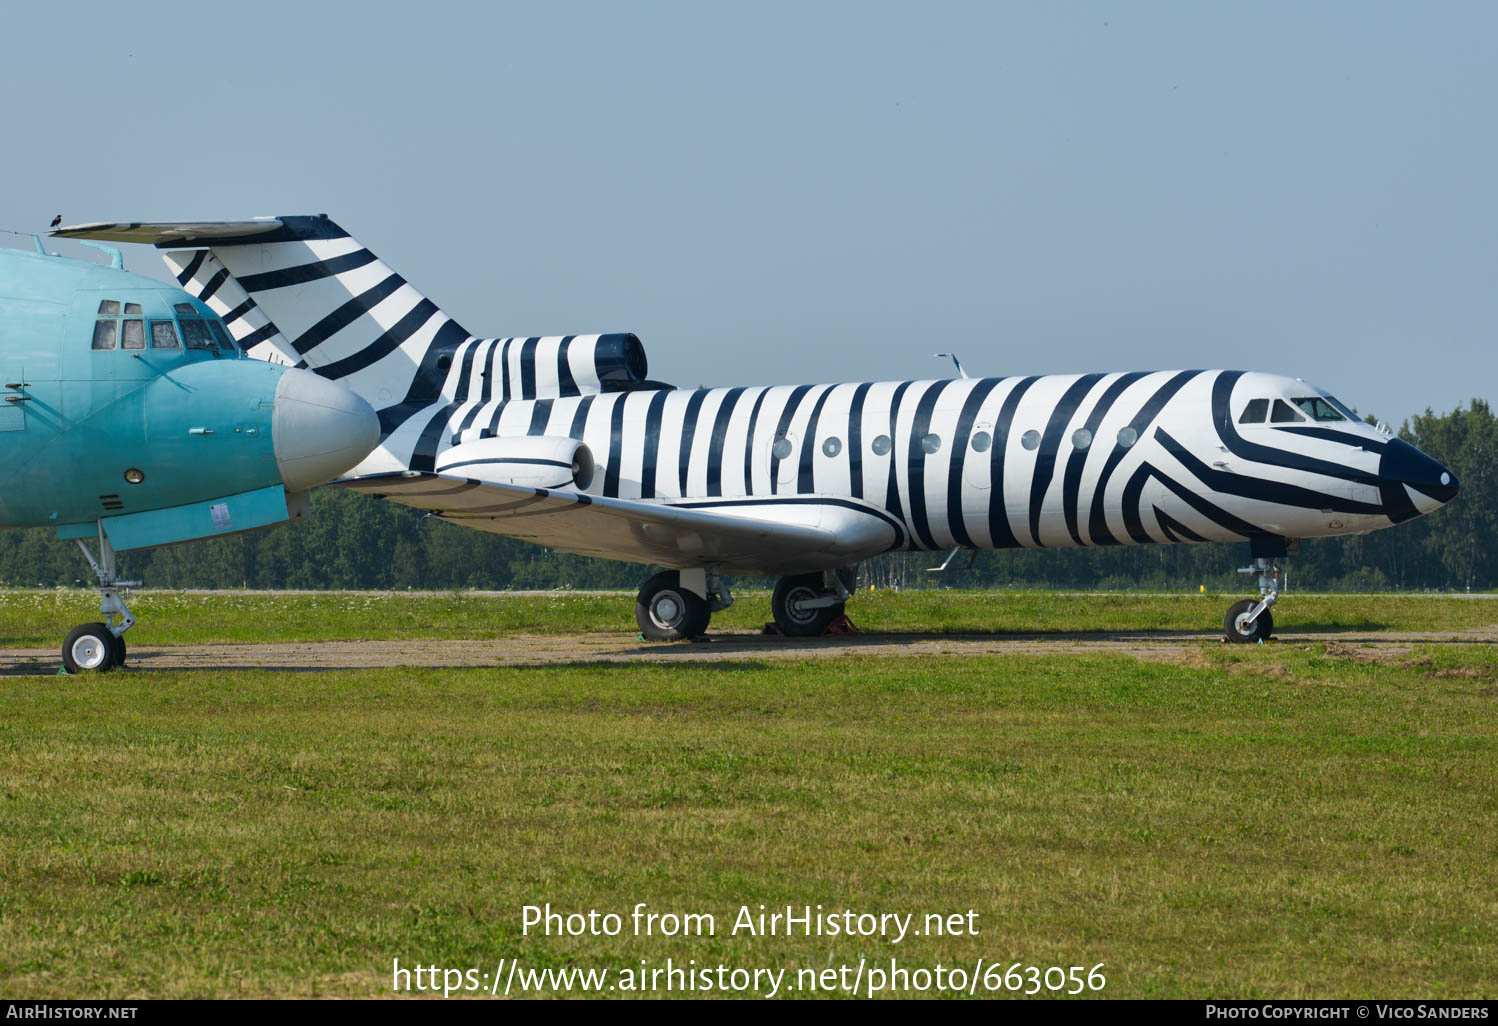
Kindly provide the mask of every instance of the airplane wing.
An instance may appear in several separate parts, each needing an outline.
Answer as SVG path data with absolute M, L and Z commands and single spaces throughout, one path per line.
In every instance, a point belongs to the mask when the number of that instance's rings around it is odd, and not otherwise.
M 873 507 L 850 500 L 801 496 L 664 501 L 615 499 L 567 491 L 482 482 L 458 476 L 407 471 L 339 481 L 333 484 L 422 509 L 443 520 L 573 553 L 682 569 L 720 563 L 728 573 L 769 575 L 820 567 L 833 570 L 903 544 L 905 534 L 894 519 Z

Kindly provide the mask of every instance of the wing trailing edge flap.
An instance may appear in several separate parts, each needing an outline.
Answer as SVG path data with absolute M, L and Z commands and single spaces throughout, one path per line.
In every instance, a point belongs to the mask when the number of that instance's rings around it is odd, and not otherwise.
M 344 480 L 337 485 L 430 511 L 440 519 L 577 554 L 682 568 L 718 563 L 731 573 L 774 574 L 843 567 L 893 547 L 903 536 L 886 515 L 862 504 L 809 497 L 714 499 L 681 504 L 591 496 L 573 492 L 487 483 L 454 476 L 404 473 Z

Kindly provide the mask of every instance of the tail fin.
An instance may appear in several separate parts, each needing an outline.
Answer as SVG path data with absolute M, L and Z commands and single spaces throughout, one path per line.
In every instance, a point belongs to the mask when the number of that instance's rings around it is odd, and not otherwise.
M 472 336 L 327 216 L 278 218 L 282 226 L 272 231 L 210 240 L 211 251 L 170 251 L 164 257 L 182 285 L 222 314 L 233 335 L 251 355 L 309 368 L 350 388 L 379 407 L 401 402 L 431 402 L 439 398 L 452 354 Z
M 201 224 L 179 227 L 176 239 L 190 226 L 208 250 L 178 250 L 163 255 L 182 286 L 222 315 L 236 339 L 252 355 L 311 369 L 352 389 L 379 409 L 431 403 L 444 399 L 493 401 L 592 394 L 643 383 L 649 370 L 642 345 L 632 334 L 476 339 L 327 216 L 283 216 L 249 234 L 209 236 Z M 162 226 L 155 226 L 155 240 L 168 237 Z

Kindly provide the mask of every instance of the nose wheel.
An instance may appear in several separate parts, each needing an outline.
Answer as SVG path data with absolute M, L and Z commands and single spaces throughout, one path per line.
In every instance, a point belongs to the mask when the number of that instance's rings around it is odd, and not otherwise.
M 1271 639 L 1273 628 L 1273 619 L 1270 609 L 1277 601 L 1278 589 L 1278 569 L 1273 557 L 1254 557 L 1252 565 L 1238 571 L 1257 576 L 1261 598 L 1257 600 L 1246 599 L 1232 605 L 1227 612 L 1224 623 L 1224 632 L 1226 640 L 1233 643 L 1258 643 Z
M 103 672 L 124 666 L 127 658 L 127 646 L 123 635 L 136 621 L 124 601 L 124 594 L 138 582 L 118 580 L 116 555 L 101 526 L 99 534 L 100 556 L 96 559 L 83 540 L 77 542 L 97 576 L 101 597 L 100 610 L 104 617 L 104 621 L 81 624 L 67 636 L 62 649 L 63 668 L 69 674 Z

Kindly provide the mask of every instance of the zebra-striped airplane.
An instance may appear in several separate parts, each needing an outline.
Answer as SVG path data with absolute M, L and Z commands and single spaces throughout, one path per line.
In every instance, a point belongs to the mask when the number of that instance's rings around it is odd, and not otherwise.
M 1431 512 L 1458 494 L 1454 474 L 1409 444 L 1364 422 L 1329 393 L 1293 378 L 1257 372 L 1194 370 L 680 389 L 648 379 L 645 349 L 633 333 L 480 339 L 464 329 L 325 215 L 215 222 L 96 223 L 60 229 L 54 236 L 155 244 L 182 286 L 217 313 L 250 356 L 313 370 L 366 398 L 380 414 L 379 448 L 337 484 L 426 510 L 443 520 L 571 552 L 666 567 L 643 584 L 635 608 L 642 633 L 657 640 L 697 637 L 732 600 L 724 575 L 778 575 L 772 614 L 786 635 L 819 635 L 842 613 L 859 561 L 888 551 L 1247 541 L 1260 593 L 1229 608 L 1224 633 L 1235 642 L 1269 637 L 1281 557 L 1295 553 L 1300 538 L 1368 532 Z

